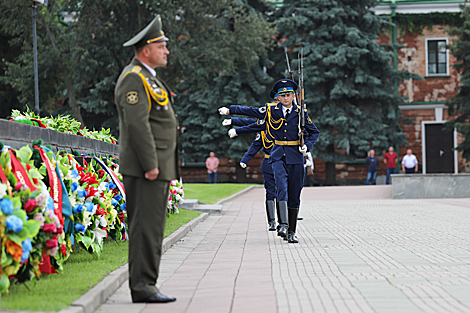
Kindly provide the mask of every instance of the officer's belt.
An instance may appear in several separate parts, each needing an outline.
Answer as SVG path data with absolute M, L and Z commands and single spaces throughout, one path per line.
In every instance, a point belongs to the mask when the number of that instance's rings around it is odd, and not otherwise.
M 270 158 L 270 155 L 269 154 L 265 154 L 264 157 L 265 158 Z
M 300 144 L 300 141 L 299 140 L 295 141 L 281 141 L 275 140 L 275 144 L 278 145 L 282 145 L 287 146 L 285 145 L 289 146 L 298 145 Z

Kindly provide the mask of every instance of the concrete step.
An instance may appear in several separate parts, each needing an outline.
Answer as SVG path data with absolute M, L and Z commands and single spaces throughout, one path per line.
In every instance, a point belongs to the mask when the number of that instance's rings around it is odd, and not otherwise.
M 199 211 L 201 212 L 208 213 L 211 215 L 217 214 L 221 214 L 222 210 L 222 205 L 217 204 L 211 205 L 200 202 L 198 199 L 185 199 L 183 203 L 178 206 L 181 208 Z

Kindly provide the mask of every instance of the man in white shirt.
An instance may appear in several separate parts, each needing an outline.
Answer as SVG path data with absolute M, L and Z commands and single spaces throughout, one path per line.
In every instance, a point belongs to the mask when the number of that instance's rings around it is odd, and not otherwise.
M 407 149 L 407 154 L 403 157 L 402 162 L 402 172 L 404 172 L 408 174 L 412 174 L 417 172 L 418 170 L 418 161 L 415 155 L 413 154 L 411 149 Z

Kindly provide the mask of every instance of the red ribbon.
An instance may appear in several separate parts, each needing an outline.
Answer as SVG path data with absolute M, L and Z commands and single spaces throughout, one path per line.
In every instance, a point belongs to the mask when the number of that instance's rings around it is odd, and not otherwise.
M 42 148 L 35 146 L 38 150 L 42 159 L 46 165 L 48 175 L 49 179 L 50 190 L 50 194 L 53 199 L 54 203 L 54 211 L 58 217 L 60 221 L 62 226 L 64 225 L 62 211 L 62 186 L 56 171 L 53 167 L 51 162 Z
M 9 150 L 11 162 L 12 170 L 13 173 L 19 182 L 20 182 L 27 185 L 31 191 L 35 191 L 37 189 L 33 184 L 30 179 L 24 167 L 11 150 Z

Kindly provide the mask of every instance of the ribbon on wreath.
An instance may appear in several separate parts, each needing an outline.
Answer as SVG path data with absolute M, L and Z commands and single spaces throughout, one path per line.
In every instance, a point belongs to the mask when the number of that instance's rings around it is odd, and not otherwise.
M 124 200 L 125 201 L 126 201 L 126 197 L 125 190 L 124 186 L 113 170 L 109 168 L 106 164 L 97 157 L 95 156 L 87 155 L 82 156 L 84 157 L 93 158 L 102 168 L 110 177 L 114 184 L 116 185 Z
M 12 197 L 12 188 L 9 181 L 8 180 L 4 172 L 2 167 L 0 165 L 0 178 L 1 182 L 5 184 L 7 187 L 8 192 L 10 197 Z
M 29 176 L 24 167 L 13 152 L 12 150 L 9 150 L 12 172 L 20 183 L 25 184 L 28 186 L 31 191 L 35 191 L 37 189 L 32 182 L 29 177 Z
M 51 161 L 46 154 L 46 153 L 52 150 L 45 147 L 34 146 L 34 148 L 38 150 L 41 158 L 46 166 L 46 168 L 49 180 L 50 190 L 50 194 L 54 203 L 54 212 L 59 218 L 61 224 L 64 228 L 64 232 L 73 234 L 74 225 L 72 219 L 72 209 L 67 190 L 59 172 L 60 170 L 56 159 L 56 165 L 55 170 Z M 43 251 L 42 261 L 39 265 L 41 273 L 51 274 L 52 273 L 57 273 L 50 262 L 50 256 Z

